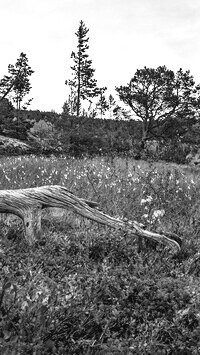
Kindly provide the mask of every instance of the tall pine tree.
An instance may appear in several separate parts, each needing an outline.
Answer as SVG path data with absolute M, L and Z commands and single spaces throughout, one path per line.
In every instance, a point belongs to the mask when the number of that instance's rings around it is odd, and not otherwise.
M 94 76 L 95 69 L 92 68 L 92 61 L 88 57 L 87 51 L 89 48 L 88 42 L 90 38 L 87 36 L 89 29 L 85 25 L 83 21 L 81 21 L 77 32 L 75 33 L 78 39 L 77 52 L 72 52 L 71 57 L 75 64 L 71 67 L 73 79 L 72 80 L 68 80 L 64 83 L 70 87 L 70 82 L 75 82 L 76 96 L 77 97 L 76 102 L 76 113 L 79 118 L 81 106 L 81 100 L 86 100 L 98 96 L 101 90 L 97 86 L 97 81 Z

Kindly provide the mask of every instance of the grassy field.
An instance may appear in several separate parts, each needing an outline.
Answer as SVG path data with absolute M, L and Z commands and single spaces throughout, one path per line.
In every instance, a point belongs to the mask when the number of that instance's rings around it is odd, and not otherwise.
M 78 196 L 96 201 L 104 212 L 115 217 L 126 218 L 143 223 L 148 230 L 163 231 L 178 234 L 182 239 L 182 249 L 176 256 L 170 250 L 159 245 L 145 245 L 139 252 L 137 242 L 130 236 L 84 219 L 69 211 L 55 218 L 46 212 L 43 217 L 43 237 L 31 248 L 26 244 L 20 225 L 10 225 L 6 219 L 1 219 L 0 238 L 0 353 L 9 355 L 69 354 L 185 354 L 200 354 L 200 261 L 194 257 L 200 249 L 200 171 L 190 167 L 158 163 L 136 162 L 130 159 L 115 158 L 111 160 L 106 158 L 83 159 L 53 158 L 33 157 L 5 157 L 0 159 L 0 189 L 12 189 L 57 184 L 65 186 Z

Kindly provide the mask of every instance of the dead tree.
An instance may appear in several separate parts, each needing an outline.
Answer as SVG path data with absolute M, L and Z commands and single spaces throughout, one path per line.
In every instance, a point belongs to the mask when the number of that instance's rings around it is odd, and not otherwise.
M 104 213 L 96 208 L 98 204 L 94 202 L 79 198 L 62 186 L 56 185 L 52 186 L 44 186 L 33 188 L 14 190 L 0 190 L 0 213 L 10 213 L 16 215 L 22 219 L 23 221 L 25 232 L 25 236 L 28 243 L 33 244 L 39 237 L 41 233 L 41 219 L 42 209 L 50 207 L 64 208 L 69 208 L 80 215 L 96 222 L 116 229 L 120 229 L 138 238 L 144 238 L 155 241 L 168 246 L 177 250 L 181 249 L 179 243 L 168 235 L 155 233 L 155 232 L 145 230 L 140 224 L 135 221 L 126 221 L 114 218 Z

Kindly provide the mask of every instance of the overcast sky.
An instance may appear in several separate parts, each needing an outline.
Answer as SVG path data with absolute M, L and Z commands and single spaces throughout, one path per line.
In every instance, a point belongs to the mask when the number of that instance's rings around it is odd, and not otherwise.
M 79 27 L 79 23 L 82 19 L 89 30 L 89 54 L 99 86 L 108 86 L 107 94 L 115 95 L 115 86 L 126 85 L 134 75 L 137 69 L 141 69 L 145 66 L 156 68 L 161 65 L 165 65 L 176 72 L 180 67 L 191 72 L 195 79 L 195 83 L 200 83 L 200 0 L 0 0 L 0 43 L 1 47 L 0 66 L 0 79 L 7 73 L 8 64 L 14 64 L 22 51 L 27 54 L 31 68 L 35 71 L 31 78 L 32 89 L 29 96 L 34 98 L 31 105 L 31 109 L 62 111 L 62 106 L 67 97 L 67 88 L 64 81 L 70 77 L 71 72 L 70 67 L 72 63 L 70 57 L 72 51 L 76 51 L 77 41 L 75 33 Z

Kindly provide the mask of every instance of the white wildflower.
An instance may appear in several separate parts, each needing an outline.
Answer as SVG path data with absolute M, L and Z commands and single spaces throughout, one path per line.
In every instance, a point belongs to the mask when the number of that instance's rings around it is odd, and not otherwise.
M 161 209 L 162 210 L 154 210 L 153 214 L 152 215 L 152 220 L 154 220 L 159 219 L 165 215 L 165 210 Z
M 147 196 L 147 198 L 145 199 L 141 199 L 141 205 L 146 203 L 150 203 L 153 199 L 152 196 Z
M 149 215 L 148 214 L 144 214 L 142 217 L 146 219 L 148 219 Z

